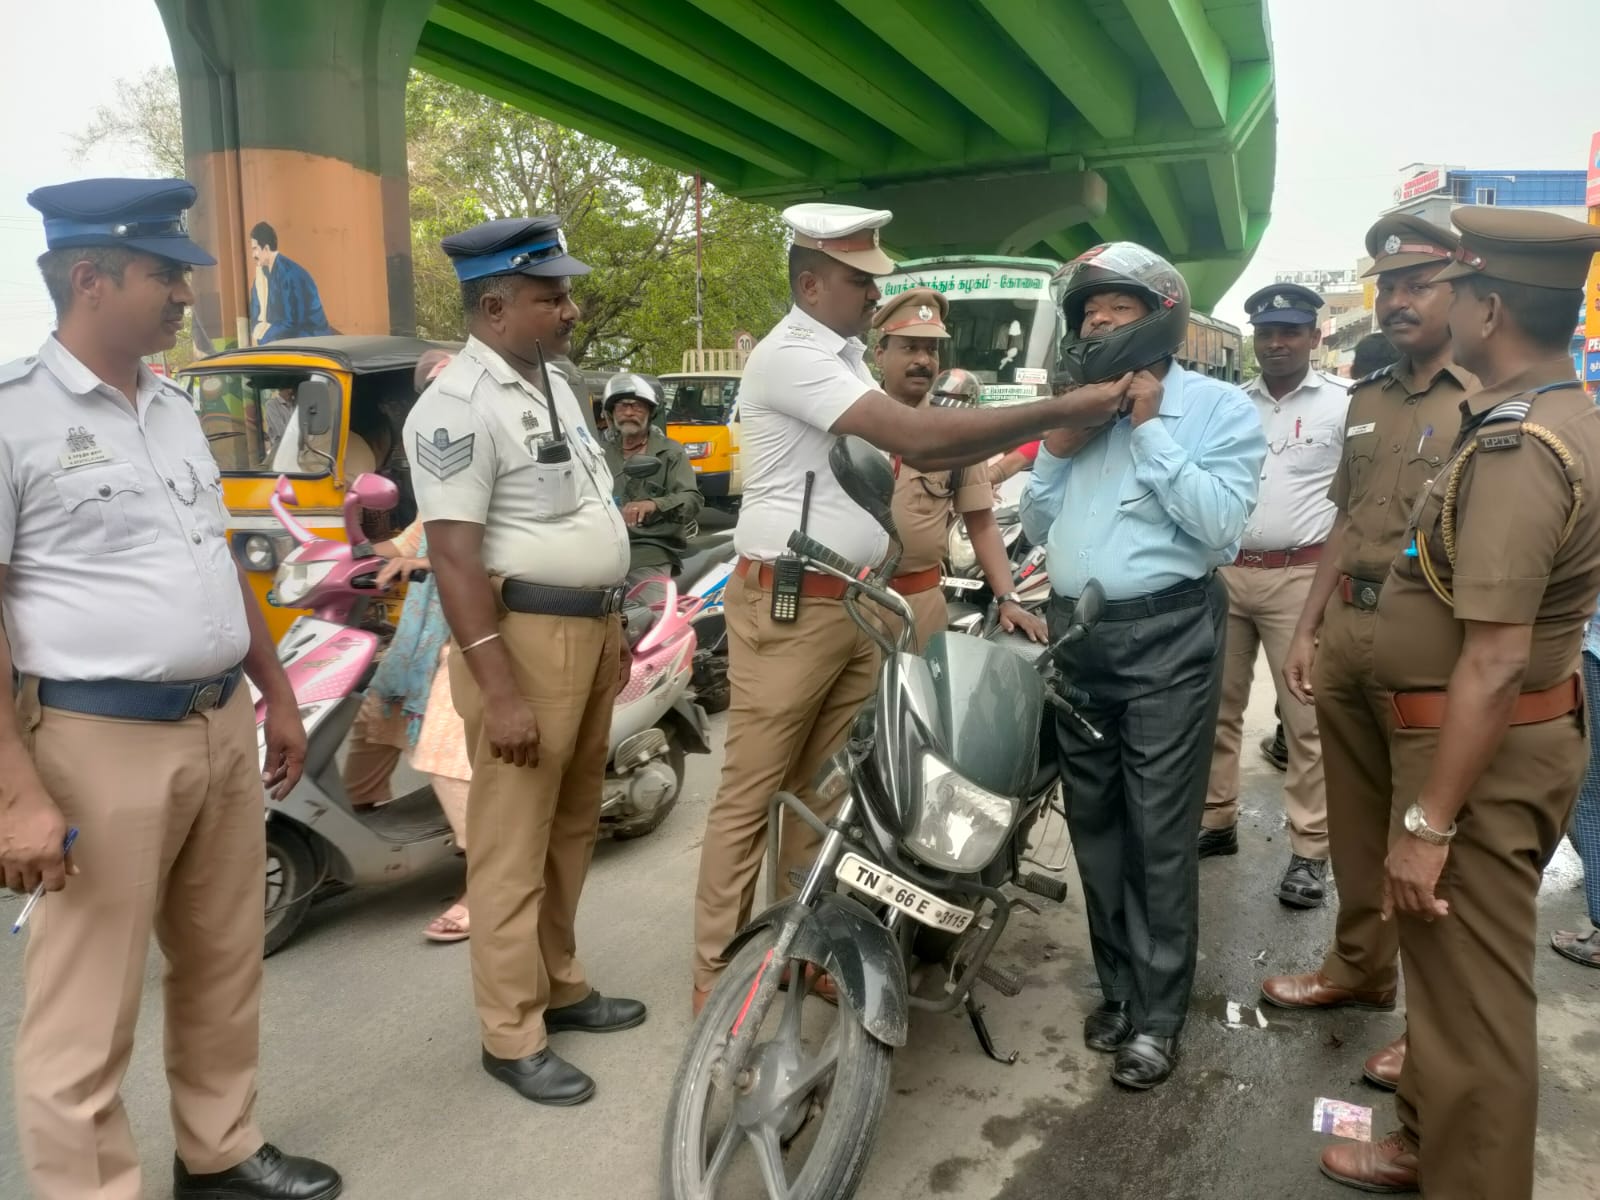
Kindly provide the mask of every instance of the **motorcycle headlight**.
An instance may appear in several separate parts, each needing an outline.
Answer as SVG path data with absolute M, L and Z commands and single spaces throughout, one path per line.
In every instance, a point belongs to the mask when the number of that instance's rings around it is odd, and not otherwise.
M 948 538 L 947 555 L 952 571 L 957 574 L 969 573 L 977 567 L 977 556 L 962 522 L 956 522 L 951 526 Z
M 965 779 L 932 755 L 922 756 L 922 795 L 915 822 L 906 837 L 906 848 L 920 860 L 933 867 L 960 873 L 976 873 L 988 865 L 1007 839 L 1018 813 L 1018 800 L 994 794 Z
M 281 565 L 275 578 L 271 599 L 276 606 L 294 607 L 330 574 L 335 564 L 331 561 L 306 563 L 287 561 Z

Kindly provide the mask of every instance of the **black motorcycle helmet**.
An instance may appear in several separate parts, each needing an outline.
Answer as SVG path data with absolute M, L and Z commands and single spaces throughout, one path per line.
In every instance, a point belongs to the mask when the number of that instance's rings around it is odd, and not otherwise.
M 983 385 L 976 375 L 962 368 L 953 368 L 942 373 L 936 378 L 930 390 L 930 401 L 932 405 L 942 407 L 976 407 L 981 399 Z
M 1051 296 L 1062 312 L 1066 330 L 1061 342 L 1059 367 L 1073 384 L 1101 383 L 1154 364 L 1174 355 L 1185 342 L 1191 309 L 1189 290 L 1181 274 L 1164 258 L 1133 242 L 1114 242 L 1095 247 L 1060 268 L 1051 282 Z M 1084 338 L 1082 331 L 1086 301 L 1093 295 L 1108 291 L 1128 293 L 1139 297 L 1151 310 L 1147 316 L 1102 335 Z
M 616 404 L 623 399 L 634 399 L 646 405 L 653 416 L 659 406 L 659 400 L 653 387 L 642 375 L 624 372 L 613 376 L 605 385 L 602 402 L 602 412 L 609 418 Z

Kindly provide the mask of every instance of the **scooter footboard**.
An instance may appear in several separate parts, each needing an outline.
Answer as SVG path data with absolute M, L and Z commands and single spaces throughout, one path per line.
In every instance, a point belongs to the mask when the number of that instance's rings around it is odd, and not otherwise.
M 813 909 L 805 911 L 791 951 L 795 957 L 822 964 L 838 991 L 841 1000 L 859 1019 L 872 1038 L 893 1048 L 906 1044 L 909 1023 L 908 986 L 903 958 L 895 939 L 870 911 L 852 899 L 832 893 L 822 893 Z M 738 933 L 723 954 L 729 959 L 760 932 L 779 927 L 795 902 L 787 900 L 758 915 Z

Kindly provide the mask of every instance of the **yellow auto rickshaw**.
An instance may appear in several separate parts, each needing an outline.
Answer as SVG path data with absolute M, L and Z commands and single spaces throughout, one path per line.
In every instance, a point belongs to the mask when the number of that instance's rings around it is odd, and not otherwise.
M 686 350 L 681 371 L 660 376 L 664 399 L 663 411 L 659 418 L 669 436 L 684 446 L 702 493 L 711 506 L 736 510 L 743 490 L 743 476 L 738 395 L 746 354 L 739 350 Z
M 374 541 L 396 534 L 415 517 L 416 509 L 401 435 L 404 419 L 415 399 L 414 376 L 419 357 L 429 349 L 457 350 L 458 345 L 394 336 L 333 336 L 286 340 L 218 353 L 181 370 L 177 377 L 189 391 L 223 478 L 224 501 L 232 517 L 228 534 L 235 557 L 244 566 L 276 641 L 299 614 L 265 603 L 280 560 L 294 545 L 267 505 L 279 474 L 291 477 L 299 502 L 295 515 L 322 536 L 345 541 L 341 504 L 351 480 L 369 470 L 390 477 L 400 488 L 401 502 L 394 512 L 374 516 L 385 525 L 366 530 Z

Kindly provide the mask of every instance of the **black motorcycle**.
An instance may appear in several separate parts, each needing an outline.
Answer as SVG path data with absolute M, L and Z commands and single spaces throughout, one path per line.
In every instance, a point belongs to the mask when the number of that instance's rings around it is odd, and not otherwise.
M 778 1200 L 843 1200 L 856 1194 L 888 1098 L 891 1052 L 906 1043 L 911 1008 L 944 1013 L 964 1007 L 986 1053 L 1007 1063 L 995 1050 L 972 991 L 979 980 L 1015 996 L 1022 981 L 986 963 L 1014 908 L 1031 904 L 1003 889 L 1013 887 L 1061 902 L 1068 891 L 1063 881 L 1022 870 L 1031 828 L 1060 792 L 1051 706 L 1075 718 L 1086 697 L 1054 677 L 1053 650 L 1088 634 L 1104 601 L 1098 583 L 1086 587 L 1073 626 L 1055 646 L 1031 660 L 995 642 L 955 633 L 937 634 L 921 657 L 910 652 L 914 621 L 906 601 L 888 587 L 900 546 L 889 510 L 894 480 L 882 455 L 855 439 L 840 439 L 830 463 L 847 494 L 889 532 L 897 551 L 882 569 L 872 573 L 797 532 L 788 544 L 814 568 L 847 584 L 846 608 L 885 653 L 877 692 L 818 779 L 817 793 L 837 812 L 825 825 L 793 794 L 775 797 L 768 823 L 775 832 L 785 806 L 824 837 L 819 854 L 794 899 L 772 907 L 741 930 L 727 950 L 729 962 L 691 1033 L 675 1080 L 664 1133 L 660 1191 L 665 1200 L 704 1200 L 762 1195 Z M 861 610 L 866 599 L 888 618 Z

